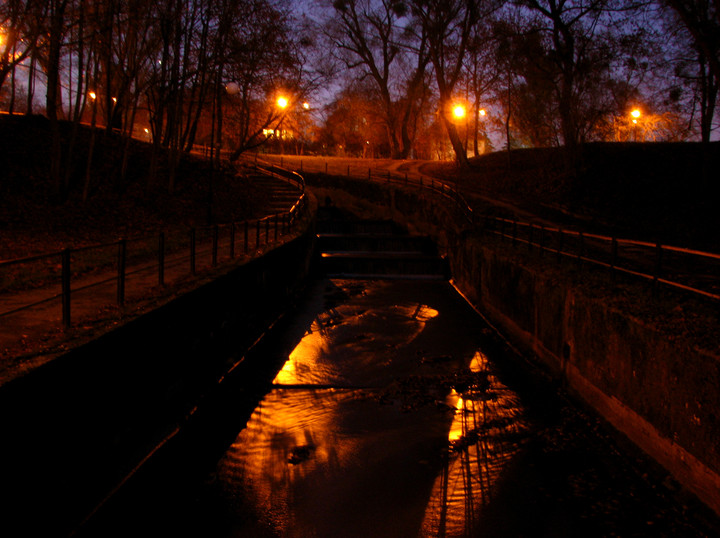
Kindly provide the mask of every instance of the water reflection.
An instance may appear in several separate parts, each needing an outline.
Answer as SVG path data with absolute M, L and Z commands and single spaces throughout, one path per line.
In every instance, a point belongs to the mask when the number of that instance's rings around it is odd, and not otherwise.
M 253 508 L 254 529 L 242 528 L 242 534 L 271 532 L 283 536 L 417 536 L 443 446 L 437 442 L 447 427 L 446 417 L 432 408 L 408 416 L 399 410 L 379 405 L 371 391 L 337 390 L 298 390 L 276 389 L 265 398 L 218 467 L 218 476 L 227 497 L 241 498 Z
M 462 393 L 453 389 L 445 402 L 454 409 L 454 417 L 448 436 L 449 447 L 445 455 L 443 468 L 435 482 L 423 523 L 422 536 L 476 536 L 482 534 L 481 507 L 489 501 L 493 493 L 493 488 L 506 465 L 519 450 L 527 428 L 517 396 L 505 386 L 492 374 L 485 356 L 479 352 L 473 357 L 470 367 L 472 372 L 485 374 L 483 386 L 463 387 Z
M 395 367 L 406 368 L 408 359 L 415 360 L 417 355 L 408 355 L 410 345 L 423 331 L 428 323 L 439 315 L 438 310 L 422 302 L 411 301 L 404 297 L 397 297 L 398 301 L 388 302 L 383 296 L 391 285 L 385 282 L 374 282 L 359 294 L 355 284 L 339 281 L 325 290 L 333 299 L 308 323 L 303 337 L 290 353 L 287 361 L 274 380 L 274 384 L 289 385 L 334 385 L 357 386 L 380 385 L 388 381 L 388 373 L 396 372 Z M 343 297 L 346 301 L 338 304 L 338 297 Z M 391 368 L 383 372 L 383 367 Z
M 306 320 L 300 319 L 301 335 L 274 381 L 276 388 L 266 395 L 218 466 L 216 477 L 226 498 L 240 499 L 254 516 L 237 531 L 240 535 L 323 536 L 461 536 L 474 534 L 479 527 L 479 508 L 487 502 L 500 473 L 519 448 L 525 427 L 517 397 L 497 379 L 486 357 L 478 347 L 479 328 L 440 284 L 369 282 L 350 290 L 347 283 L 335 282 L 325 289 L 326 303 Z

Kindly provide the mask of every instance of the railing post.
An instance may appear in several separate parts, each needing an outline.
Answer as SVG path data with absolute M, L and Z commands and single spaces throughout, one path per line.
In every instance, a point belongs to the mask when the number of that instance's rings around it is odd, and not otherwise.
M 194 227 L 190 231 L 190 269 L 193 276 L 196 274 L 196 231 Z
M 216 267 L 218 259 L 218 242 L 219 228 L 217 224 L 213 226 L 212 247 L 212 267 Z
M 408 182 L 408 174 L 406 170 L 405 175 L 405 183 L 407 186 Z
M 233 220 L 230 225 L 230 258 L 234 260 L 235 254 L 235 240 L 236 224 Z
M 656 253 L 655 268 L 653 278 L 653 284 L 656 289 L 659 277 L 662 270 L 663 255 L 662 246 L 660 243 L 656 243 Z
M 528 251 L 530 251 L 532 246 L 533 246 L 533 224 L 529 222 L 528 243 Z
M 579 242 L 577 258 L 578 267 L 581 267 L 582 265 L 584 253 L 584 237 L 583 232 L 579 232 Z
M 368 180 L 371 180 L 371 169 L 372 168 L 368 167 Z
M 62 303 L 62 323 L 65 328 L 69 328 L 71 324 L 71 250 L 68 247 L 61 252 L 61 262 L 62 268 L 61 281 Z
M 560 262 L 562 253 L 564 237 L 563 229 L 559 229 L 558 231 L 559 237 L 558 235 L 557 256 L 557 261 Z
M 325 165 L 325 173 L 327 176 L 328 170 L 328 164 L 326 160 Z
M 158 285 L 162 287 L 165 283 L 164 275 L 165 263 L 165 236 L 164 232 L 160 232 L 158 239 Z
M 260 240 L 261 226 L 261 222 L 260 220 L 256 220 L 256 241 L 255 246 L 256 250 L 260 248 Z
M 267 216 L 265 219 L 265 244 L 266 246 L 269 242 L 270 222 L 270 220 Z
M 244 222 L 244 252 L 246 255 L 249 251 L 249 223 L 246 219 Z
M 125 290 L 125 278 L 126 256 L 126 239 L 121 239 L 118 243 L 118 259 L 117 264 L 118 268 L 117 283 L 117 302 L 118 306 L 124 306 Z
M 274 226 L 274 242 L 277 242 L 278 238 L 279 215 L 280 214 L 275 213 Z
M 348 178 L 350 175 L 350 167 L 351 166 L 347 165 L 347 174 L 346 174 Z

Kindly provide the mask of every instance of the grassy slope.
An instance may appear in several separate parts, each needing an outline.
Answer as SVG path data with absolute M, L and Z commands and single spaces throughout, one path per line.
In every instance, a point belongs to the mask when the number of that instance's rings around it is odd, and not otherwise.
M 60 249 L 67 245 L 82 245 L 152 233 L 158 230 L 207 224 L 208 189 L 210 170 L 206 162 L 199 158 L 189 157 L 181 161 L 174 195 L 168 194 L 166 161 L 161 160 L 156 182 L 148 185 L 150 150 L 149 144 L 133 141 L 126 180 L 120 181 L 119 174 L 121 159 L 120 138 L 113 134 L 98 133 L 94 152 L 90 196 L 86 203 L 81 201 L 89 141 L 89 130 L 81 127 L 71 162 L 64 161 L 63 169 L 70 167 L 70 189 L 64 196 L 59 196 L 57 185 L 50 180 L 50 124 L 45 118 L 1 115 L 0 120 L 0 259 L 14 258 Z M 233 170 L 213 174 L 213 211 L 216 222 L 226 222 L 252 217 L 255 204 L 263 197 L 252 186 L 235 177 Z M 71 128 L 70 124 L 61 124 L 64 156 L 68 153 Z
M 472 170 L 459 176 L 460 186 L 474 193 L 507 200 L 538 215 L 558 219 L 571 214 L 595 231 L 719 251 L 720 211 L 716 209 L 720 187 L 720 143 L 711 144 L 709 156 L 705 157 L 700 144 L 651 144 L 588 144 L 584 149 L 578 175 L 568 174 L 562 151 L 555 149 L 524 149 L 491 154 L 472 160 Z M 1 115 L 0 120 L 0 260 L 55 250 L 70 244 L 82 245 L 153 232 L 159 229 L 206 224 L 209 169 L 200 158 L 186 158 L 182 163 L 174 195 L 167 194 L 167 168 L 162 162 L 156 184 L 148 186 L 149 145 L 134 141 L 126 182 L 118 181 L 120 153 L 116 136 L 102 134 L 97 138 L 90 200 L 83 204 L 81 197 L 88 143 L 88 130 L 82 129 L 71 167 L 71 188 L 67 196 L 59 199 L 56 186 L 49 180 L 50 123 L 44 118 Z M 229 174 L 214 174 L 214 215 L 221 222 L 252 217 L 254 208 L 261 205 L 263 194 Z M 458 179 L 458 172 L 451 163 L 426 164 L 423 171 Z M 506 212 L 476 198 L 474 203 L 484 210 Z M 64 144 L 69 140 L 69 125 L 63 125 Z
M 563 214 L 559 210 L 577 215 L 590 228 L 624 237 L 644 239 L 719 251 L 720 212 L 718 205 L 720 190 L 720 143 L 712 143 L 706 155 L 698 143 L 660 143 L 626 144 L 597 143 L 584 146 L 579 175 L 567 174 L 563 153 L 556 149 L 532 149 L 514 150 L 509 156 L 504 151 L 472 160 L 472 170 L 462 176 L 461 183 L 468 191 L 508 199 L 537 214 L 553 217 Z M 425 169 L 456 178 L 457 171 L 450 165 L 433 165 Z

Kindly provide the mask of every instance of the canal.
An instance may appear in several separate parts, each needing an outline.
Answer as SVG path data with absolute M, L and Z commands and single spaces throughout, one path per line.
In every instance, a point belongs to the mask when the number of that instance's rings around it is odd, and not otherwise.
M 538 536 L 710 536 L 700 508 L 679 493 L 662 473 L 611 435 L 602 423 L 572 403 L 561 390 L 505 343 L 445 280 L 349 280 L 325 278 L 314 281 L 287 319 L 244 359 L 221 392 L 199 407 L 197 416 L 177 439 L 153 457 L 77 531 L 77 536 L 204 536 L 373 537 L 458 536 L 505 537 Z

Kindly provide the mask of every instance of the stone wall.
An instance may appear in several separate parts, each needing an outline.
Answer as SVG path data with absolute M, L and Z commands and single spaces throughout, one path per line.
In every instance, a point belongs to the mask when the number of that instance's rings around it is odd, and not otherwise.
M 345 180 L 340 187 L 360 197 L 370 188 L 373 200 L 386 206 L 381 211 L 418 232 L 432 235 L 449 261 L 452 277 L 459 290 L 540 368 L 605 418 L 614 428 L 659 463 L 684 487 L 720 515 L 720 377 L 720 347 L 718 343 L 717 307 L 661 291 L 655 293 L 644 283 L 616 280 L 601 270 L 578 266 L 574 261 L 558 262 L 556 256 L 512 244 L 468 226 L 458 228 L 459 219 L 451 210 L 417 189 L 387 189 L 383 197 L 377 186 L 345 185 Z
M 415 199 L 413 213 L 428 219 L 427 232 L 435 234 L 447 255 L 454 282 L 467 298 L 542 368 L 607 420 L 610 424 L 672 474 L 680 484 L 720 515 L 720 377 L 720 349 L 717 344 L 717 307 L 659 290 L 655 292 L 644 282 L 616 281 L 604 270 L 578 266 L 573 260 L 558 262 L 555 255 L 540 253 L 476 231 L 455 229 L 447 213 Z M 394 196 L 396 206 L 402 196 Z
M 150 454 L 176 436 L 181 429 L 200 422 L 197 415 L 212 405 L 232 377 L 248 384 L 266 384 L 259 372 L 272 371 L 272 357 L 253 356 L 248 352 L 269 327 L 279 319 L 310 274 L 315 237 L 314 222 L 316 205 L 313 201 L 311 215 L 303 221 L 304 230 L 293 239 L 246 263 L 230 267 L 162 306 L 139 315 L 103 335 L 56 358 L 23 377 L 0 387 L 0 474 L 4 478 L 0 501 L 6 512 L 0 523 L 0 535 L 65 536 Z

